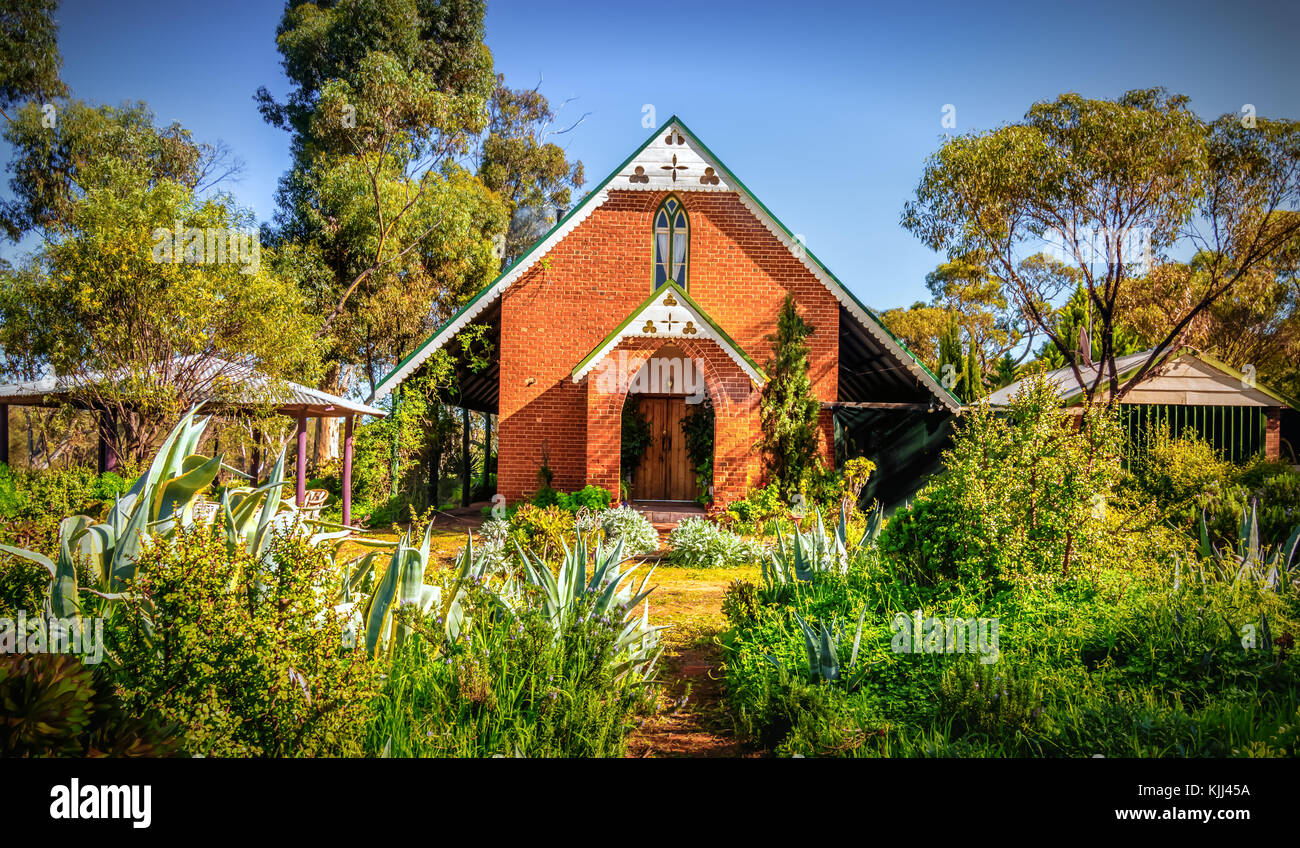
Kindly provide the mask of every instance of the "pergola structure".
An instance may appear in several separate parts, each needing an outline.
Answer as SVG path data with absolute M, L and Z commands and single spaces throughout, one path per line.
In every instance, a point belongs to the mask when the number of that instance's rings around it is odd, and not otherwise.
M 223 397 L 198 404 L 199 412 L 235 416 L 272 408 L 278 414 L 296 420 L 296 504 L 302 505 L 306 496 L 306 472 L 307 422 L 309 418 L 344 418 L 342 501 L 342 524 L 351 525 L 353 448 L 355 421 L 358 416 L 385 417 L 387 411 L 288 381 L 272 381 L 252 369 L 211 358 L 214 374 L 218 371 L 227 379 L 233 374 L 232 387 Z M 104 416 L 109 413 L 96 407 L 74 381 L 63 377 L 49 377 L 39 380 L 0 386 L 0 463 L 9 463 L 9 406 L 50 407 L 70 406 Z M 117 468 L 117 458 L 112 445 L 104 436 L 105 427 L 101 427 L 99 439 L 99 469 L 101 473 Z

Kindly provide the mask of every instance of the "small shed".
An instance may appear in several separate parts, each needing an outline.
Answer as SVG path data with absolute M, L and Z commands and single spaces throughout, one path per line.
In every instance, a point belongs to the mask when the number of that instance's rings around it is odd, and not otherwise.
M 272 406 L 277 414 L 296 420 L 296 503 L 303 504 L 306 494 L 307 419 L 312 418 L 343 418 L 344 422 L 342 504 L 343 524 L 351 524 L 352 488 L 351 484 L 355 419 L 359 416 L 385 417 L 387 411 L 290 381 L 272 380 L 251 368 L 213 357 L 205 357 L 199 368 L 221 378 L 228 390 L 197 405 L 200 412 L 225 416 L 236 416 Z M 0 463 L 9 463 L 9 408 L 13 406 L 58 407 L 67 405 L 103 416 L 108 411 L 95 408 L 80 387 L 103 377 L 93 375 L 77 380 L 57 376 L 0 386 Z M 111 443 L 103 437 L 102 427 L 99 442 L 99 469 L 101 473 L 115 469 L 118 461 Z
M 1184 347 L 1168 355 L 1163 363 L 1151 369 L 1143 380 L 1126 393 L 1118 406 L 1132 438 L 1154 423 L 1167 423 L 1174 436 L 1187 431 L 1196 432 L 1229 459 L 1240 463 L 1262 453 L 1268 458 L 1296 460 L 1296 446 L 1283 437 L 1284 418 L 1296 416 L 1295 403 L 1259 383 L 1253 371 L 1241 372 L 1203 352 Z M 1067 407 L 1082 403 L 1085 392 L 1069 366 L 1045 373 L 1045 378 L 1056 387 Z M 1115 358 L 1116 372 L 1121 382 L 1131 378 L 1151 356 L 1152 349 Z M 988 402 L 996 406 L 1006 406 L 1023 385 L 1021 379 L 989 395 Z M 1085 381 L 1096 379 L 1100 365 L 1080 366 Z

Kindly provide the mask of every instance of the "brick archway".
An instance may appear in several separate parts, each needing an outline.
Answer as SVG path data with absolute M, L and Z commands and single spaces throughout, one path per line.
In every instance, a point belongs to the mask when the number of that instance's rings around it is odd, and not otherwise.
M 758 483 L 760 463 L 754 449 L 760 435 L 758 413 L 759 391 L 735 362 L 712 340 L 680 339 L 658 339 L 636 337 L 625 339 L 605 356 L 601 364 L 585 377 L 587 398 L 586 482 L 605 487 L 617 497 L 620 491 L 622 420 L 623 408 L 631 389 L 631 378 L 648 361 L 665 348 L 674 348 L 696 363 L 704 377 L 704 388 L 713 404 L 715 414 L 714 435 L 713 491 L 715 502 L 726 503 L 743 497 L 749 486 Z M 601 369 L 623 370 L 625 376 L 623 380 L 612 379 L 610 371 Z

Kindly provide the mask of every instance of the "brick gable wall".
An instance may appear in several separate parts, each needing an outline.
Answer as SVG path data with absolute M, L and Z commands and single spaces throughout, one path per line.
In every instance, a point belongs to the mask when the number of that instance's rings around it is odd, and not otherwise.
M 570 372 L 650 294 L 653 267 L 651 218 L 664 193 L 613 191 L 608 199 L 502 295 L 498 490 L 513 502 L 538 488 L 537 473 L 546 450 L 557 490 L 575 490 L 592 481 L 618 492 L 618 409 L 592 396 L 591 375 L 575 385 Z M 689 290 L 692 297 L 761 366 L 772 353 L 768 340 L 787 290 L 816 329 L 809 341 L 814 394 L 822 401 L 836 400 L 839 306 L 833 295 L 744 206 L 734 194 L 679 193 L 691 219 Z M 722 503 L 743 496 L 746 486 L 760 483 L 762 461 L 751 449 L 758 437 L 757 390 L 750 392 L 742 371 L 712 342 L 699 342 L 689 353 L 708 360 L 714 384 L 709 387 L 720 413 L 715 450 L 715 497 Z M 832 462 L 831 414 L 823 412 L 821 422 L 823 462 Z M 656 344 L 628 339 L 622 347 L 651 355 Z M 729 401 L 721 406 L 716 392 L 725 394 Z

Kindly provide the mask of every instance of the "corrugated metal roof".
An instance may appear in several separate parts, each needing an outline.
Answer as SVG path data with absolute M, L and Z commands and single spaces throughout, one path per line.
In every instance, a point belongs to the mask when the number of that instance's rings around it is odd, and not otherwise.
M 1058 396 L 1065 401 L 1072 400 L 1083 393 L 1083 387 L 1079 384 L 1071 367 L 1067 366 L 1044 373 L 1044 378 L 1057 389 Z M 1153 349 L 1114 358 L 1116 373 L 1121 376 L 1126 372 L 1137 367 L 1149 357 Z M 988 403 L 997 406 L 1007 405 L 1026 380 L 1017 380 L 987 396 Z M 1091 366 L 1079 366 L 1080 373 L 1089 384 L 1097 377 L 1102 364 L 1098 363 Z
M 207 384 L 211 389 L 219 382 L 229 382 L 231 390 L 213 394 L 199 405 L 207 411 L 273 404 L 280 413 L 336 417 L 355 414 L 385 417 L 387 411 L 290 381 L 270 379 L 253 368 L 209 355 L 187 379 L 200 385 Z M 51 376 L 39 380 L 0 385 L 0 401 L 15 405 L 47 405 L 75 399 L 82 386 L 107 381 L 102 375 L 92 374 L 84 377 Z M 192 358 L 178 358 L 181 367 L 192 368 Z

